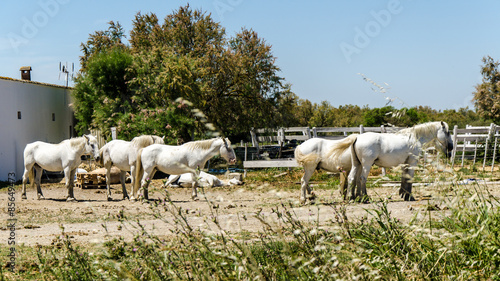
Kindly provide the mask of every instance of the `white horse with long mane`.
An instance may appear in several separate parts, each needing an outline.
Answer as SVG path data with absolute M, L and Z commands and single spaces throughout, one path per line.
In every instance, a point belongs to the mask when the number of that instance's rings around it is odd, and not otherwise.
M 91 135 L 83 135 L 85 136 L 65 140 L 57 144 L 52 144 L 39 141 L 27 144 L 24 151 L 24 164 L 25 168 L 23 176 L 22 199 L 27 199 L 26 192 L 26 184 L 29 177 L 31 187 L 36 181 L 37 187 L 37 195 L 38 199 L 44 199 L 40 184 L 43 170 L 52 171 L 64 171 L 64 175 L 68 192 L 67 201 L 75 201 L 73 189 L 75 172 L 81 161 L 81 155 L 90 155 L 97 159 L 99 158 L 99 151 L 97 139 Z M 33 173 L 36 169 L 36 179 L 35 181 Z
M 393 134 L 366 133 L 350 139 L 350 141 L 336 147 L 337 151 L 333 151 L 333 155 L 344 155 L 346 150 L 351 150 L 351 155 L 352 167 L 348 179 L 348 189 L 345 195 L 348 199 L 365 201 L 367 199 L 366 182 L 372 165 L 375 164 L 380 167 L 390 168 L 402 165 L 402 175 L 401 186 L 399 192 L 400 196 L 406 201 L 413 201 L 412 190 L 412 181 L 420 153 L 422 149 L 433 145 L 437 150 L 442 152 L 446 157 L 450 157 L 453 149 L 453 141 L 450 135 L 448 125 L 444 122 L 429 122 L 405 129 Z
M 295 158 L 298 164 L 304 168 L 304 175 L 301 179 L 301 189 L 300 202 L 304 203 L 308 200 L 314 200 L 314 194 L 310 188 L 309 181 L 315 170 L 320 169 L 330 172 L 337 173 L 341 173 L 341 192 L 347 188 L 347 181 L 344 176 L 349 173 L 352 165 L 351 160 L 351 155 L 350 150 L 346 150 L 341 154 L 333 156 L 332 154 L 336 151 L 338 146 L 343 146 L 344 143 L 350 143 L 352 138 L 356 138 L 358 134 L 352 134 L 346 138 L 339 140 L 331 140 L 319 138 L 312 138 L 297 146 L 295 150 Z
M 135 183 L 131 193 L 131 201 L 135 201 L 135 190 L 142 191 L 144 199 L 148 200 L 148 191 L 149 179 L 152 179 L 157 170 L 169 174 L 175 174 L 192 173 L 194 177 L 197 173 L 196 169 L 202 169 L 210 158 L 219 154 L 230 164 L 236 164 L 236 157 L 234 151 L 231 146 L 229 139 L 220 137 L 206 140 L 188 142 L 179 146 L 155 144 L 149 146 L 139 151 L 137 158 L 137 166 Z M 196 180 L 192 185 L 192 198 L 197 199 Z
M 403 167 L 402 185 L 400 191 L 401 196 L 406 200 L 412 200 L 411 193 L 411 180 L 418 157 L 423 145 L 429 145 L 435 143 L 437 148 L 445 153 L 449 157 L 453 148 L 453 143 L 448 130 L 448 125 L 444 122 L 429 122 L 405 129 L 393 134 L 366 133 L 361 135 L 355 134 L 341 140 L 328 140 L 316 138 L 310 139 L 298 146 L 295 151 L 295 157 L 297 161 L 304 169 L 304 175 L 301 180 L 301 191 L 300 202 L 305 203 L 309 198 L 313 200 L 314 196 L 309 185 L 309 180 L 315 169 L 321 169 L 332 172 L 339 172 L 349 174 L 349 181 L 341 180 L 341 193 L 344 199 L 361 199 L 366 195 L 366 180 L 372 165 L 376 164 L 381 167 L 393 167 L 402 164 L 409 164 Z M 363 160 L 363 169 L 360 168 L 361 164 L 358 158 Z M 350 148 L 356 148 L 354 155 Z M 350 156 L 356 155 L 355 162 Z M 351 170 L 356 167 L 355 173 Z
M 123 199 L 129 198 L 126 188 L 125 183 L 126 172 L 130 171 L 132 177 L 131 184 L 133 188 L 137 155 L 139 150 L 152 144 L 164 144 L 163 138 L 153 135 L 142 135 L 132 139 L 131 141 L 117 140 L 113 140 L 104 145 L 99 151 L 100 159 L 100 165 L 106 168 L 106 184 L 107 190 L 106 192 L 108 201 L 112 201 L 110 185 L 110 172 L 112 166 L 116 166 L 120 171 L 120 182 L 122 187 Z

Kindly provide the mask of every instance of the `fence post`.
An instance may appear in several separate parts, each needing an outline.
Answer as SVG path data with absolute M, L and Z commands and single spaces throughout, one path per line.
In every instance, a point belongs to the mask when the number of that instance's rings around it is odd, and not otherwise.
M 247 161 L 247 144 L 245 141 L 244 148 L 244 161 Z M 244 173 L 243 177 L 246 178 L 247 173 L 247 169 L 245 167 L 244 172 Z
M 311 131 L 309 127 L 307 127 L 306 130 L 306 134 L 309 140 L 311 137 Z
M 360 130 L 360 134 L 363 134 L 365 131 L 363 125 L 361 125 L 359 126 Z
M 486 140 L 485 149 L 485 153 L 483 163 L 483 172 L 485 171 L 485 167 L 487 156 L 488 145 L 491 138 L 492 131 L 495 125 L 493 124 L 495 123 L 491 123 L 490 126 L 489 133 L 488 131 L 488 136 Z
M 285 130 L 282 126 L 279 130 L 278 128 L 278 144 L 279 146 L 283 146 L 286 140 L 285 135 Z
M 253 147 L 258 147 L 258 140 L 257 142 L 256 134 L 254 128 L 251 128 L 250 132 L 251 136 L 252 144 Z
M 454 125 L 453 134 L 453 143 L 452 160 L 452 169 L 454 168 L 454 164 L 456 152 L 457 142 L 457 135 L 458 125 Z
M 491 172 L 493 172 L 494 168 L 496 153 L 497 143 L 497 139 L 496 134 L 497 126 L 495 125 L 493 125 L 493 131 L 492 136 L 494 139 L 495 140 L 493 150 L 493 156 L 492 161 Z
M 315 137 L 316 139 L 317 135 L 317 128 L 315 127 L 313 127 L 312 131 L 313 129 L 313 137 Z

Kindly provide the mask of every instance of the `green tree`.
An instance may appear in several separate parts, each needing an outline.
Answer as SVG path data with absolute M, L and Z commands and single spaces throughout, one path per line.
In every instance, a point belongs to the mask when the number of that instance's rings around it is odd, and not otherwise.
M 79 121 L 75 129 L 81 133 L 85 132 L 88 128 L 98 128 L 107 133 L 110 127 L 117 126 L 117 122 L 120 118 L 120 115 L 133 111 L 133 107 L 132 102 L 133 94 L 128 87 L 127 68 L 132 64 L 132 57 L 127 51 L 117 48 L 94 54 L 91 59 L 86 60 L 86 70 L 78 75 L 75 80 L 75 88 L 73 92 L 74 101 L 75 116 Z
M 476 85 L 473 99 L 475 107 L 479 116 L 485 119 L 490 119 L 496 122 L 500 122 L 500 73 L 498 67 L 500 63 L 489 56 L 482 58 L 484 64 L 481 68 L 482 80 L 481 84 Z
M 103 52 L 108 52 L 112 49 L 117 48 L 123 50 L 127 48 L 122 42 L 125 37 L 123 27 L 118 23 L 111 21 L 110 20 L 108 29 L 104 31 L 97 31 L 89 35 L 87 42 L 81 44 L 81 49 L 83 54 L 80 58 L 81 66 L 83 71 L 85 71 L 87 64 L 88 60 L 94 56 Z
M 128 45 L 123 44 L 124 32 L 120 24 L 110 23 L 109 30 L 94 32 L 82 47 L 82 72 L 76 82 L 75 93 L 77 117 L 81 122 L 79 129 L 98 127 L 106 130 L 111 126 L 119 126 L 118 131 L 130 136 L 126 131 L 141 133 L 147 123 L 157 131 L 175 126 L 184 126 L 174 130 L 178 138 L 189 140 L 201 135 L 214 125 L 226 135 L 247 135 L 251 127 L 287 126 L 296 123 L 293 113 L 298 98 L 292 93 L 290 85 L 277 75 L 279 71 L 269 45 L 252 30 L 243 29 L 233 37 L 227 38 L 224 29 L 207 14 L 199 10 L 192 10 L 189 5 L 180 8 L 165 18 L 162 24 L 154 14 L 136 14 Z M 102 80 L 106 73 L 112 70 L 109 62 L 118 55 L 127 56 L 127 60 L 115 72 L 121 79 Z M 193 105 L 181 110 L 174 110 L 179 99 Z M 153 126 L 146 118 L 156 118 L 161 125 Z M 121 92 L 120 100 L 115 96 Z M 132 124 L 139 121 L 143 124 Z M 101 103 L 96 106 L 92 102 Z
M 388 115 L 392 115 L 392 114 L 395 110 L 395 108 L 391 106 L 384 106 L 386 107 L 370 109 L 365 112 L 364 117 L 364 126 L 373 127 L 377 126 L 386 125 L 390 122 L 388 122 L 389 118 Z

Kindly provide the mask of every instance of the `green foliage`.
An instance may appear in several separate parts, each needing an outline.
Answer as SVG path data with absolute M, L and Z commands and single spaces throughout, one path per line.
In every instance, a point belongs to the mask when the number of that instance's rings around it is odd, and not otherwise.
M 481 84 L 476 85 L 476 91 L 472 94 L 474 94 L 473 100 L 478 113 L 483 119 L 492 119 L 493 121 L 498 123 L 500 120 L 500 73 L 498 68 L 500 63 L 489 56 L 482 58 L 484 64 L 481 68 L 481 73 L 483 77 Z
M 86 62 L 86 71 L 79 74 L 75 80 L 75 88 L 73 92 L 75 115 L 79 122 L 75 129 L 82 133 L 91 128 L 99 128 L 106 132 L 111 127 L 116 126 L 121 114 L 125 114 L 132 111 L 134 107 L 132 103 L 132 93 L 128 87 L 127 69 L 132 63 L 132 57 L 127 51 L 117 48 L 96 54 Z
M 130 138 L 140 134 L 153 133 L 168 136 L 174 142 L 182 142 L 206 136 L 208 122 L 219 131 L 238 140 L 247 138 L 251 128 L 269 128 L 303 126 L 316 127 L 342 127 L 391 125 L 404 127 L 435 120 L 446 121 L 450 126 L 483 125 L 496 120 L 496 111 L 491 109 L 497 89 L 498 63 L 489 58 L 484 58 L 483 84 L 477 86 L 475 97 L 477 112 L 467 109 L 437 111 L 425 106 L 398 109 L 392 106 L 371 109 L 366 106 L 347 105 L 335 107 L 325 100 L 318 104 L 298 98 L 293 92 L 290 84 L 278 75 L 280 71 L 270 45 L 253 30 L 244 29 L 232 36 L 227 36 L 223 27 L 208 14 L 200 10 L 193 10 L 187 4 L 172 12 L 161 23 L 155 14 L 136 14 L 128 43 L 124 44 L 125 32 L 119 23 L 110 22 L 108 30 L 92 33 L 86 42 L 82 43 L 81 72 L 75 80 L 74 101 L 75 115 L 79 122 L 76 126 L 77 132 L 82 133 L 89 129 L 98 128 L 109 135 L 109 127 L 117 127 L 121 138 Z M 196 112 L 176 109 L 174 103 L 180 98 L 191 103 Z M 364 76 L 364 80 L 376 86 L 374 90 L 385 93 L 387 89 Z
M 292 116 L 297 98 L 283 79 L 277 75 L 280 70 L 275 64 L 270 45 L 260 38 L 255 31 L 243 29 L 233 37 L 227 37 L 223 28 L 204 12 L 191 9 L 188 4 L 167 16 L 162 25 L 154 14 L 136 14 L 130 34 L 130 46 L 121 43 L 124 33 L 120 25 L 111 22 L 109 29 L 92 34 L 86 44 L 82 44 L 82 73 L 76 81 L 75 92 L 76 116 L 80 123 L 77 128 L 81 132 L 89 128 L 99 128 L 107 132 L 111 126 L 117 126 L 124 136 L 133 136 L 137 133 L 146 133 L 144 124 L 129 124 L 140 121 L 154 127 L 158 134 L 170 134 L 144 118 L 160 117 L 163 122 L 187 126 L 175 129 L 180 133 L 176 137 L 186 141 L 193 139 L 206 129 L 203 123 L 211 123 L 226 135 L 246 135 L 251 127 L 293 125 L 295 120 Z M 179 98 L 191 102 L 196 109 L 203 113 L 202 118 L 188 112 L 180 113 L 169 108 L 171 103 Z M 124 132 L 132 126 L 132 131 Z M 110 61 L 117 61 L 111 66 Z M 152 112 L 165 110 L 159 113 Z
M 189 105 L 182 101 L 176 102 L 170 102 L 165 108 L 151 109 L 143 109 L 136 113 L 128 113 L 121 115 L 121 119 L 117 123 L 117 133 L 119 138 L 124 139 L 131 139 L 136 136 L 142 134 L 149 134 L 161 136 L 165 136 L 165 143 L 176 145 L 190 140 L 190 133 L 196 130 L 198 122 L 189 117 L 191 113 Z

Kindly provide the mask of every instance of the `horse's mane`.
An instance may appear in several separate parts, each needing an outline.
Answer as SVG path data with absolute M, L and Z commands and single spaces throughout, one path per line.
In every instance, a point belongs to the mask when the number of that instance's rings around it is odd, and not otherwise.
M 210 149 L 213 143 L 214 142 L 218 140 L 223 140 L 229 147 L 231 144 L 231 142 L 226 138 L 216 137 L 218 138 L 214 138 L 206 140 L 194 141 L 188 142 L 182 145 L 183 146 L 190 150 L 200 149 L 205 150 L 206 150 Z
M 61 143 L 67 141 L 68 141 L 71 147 L 78 150 L 82 149 L 85 144 L 87 140 L 82 136 L 83 137 L 79 137 L 71 138 L 72 139 L 62 141 Z
M 396 134 L 403 134 L 410 135 L 418 139 L 421 137 L 427 136 L 431 137 L 435 136 L 437 131 L 440 127 L 441 129 L 441 124 L 440 120 L 435 122 L 429 122 L 421 124 L 416 125 L 412 127 L 403 129 L 397 132 Z M 447 131 L 448 131 L 448 127 L 446 123 L 444 123 Z
M 131 140 L 131 144 L 136 147 L 139 148 L 147 147 L 148 146 L 152 144 L 158 143 L 159 144 L 164 144 L 164 142 L 162 138 L 154 135 L 142 135 L 137 137 L 136 137 Z
M 214 138 L 206 140 L 194 141 L 188 142 L 182 145 L 183 146 L 190 150 L 200 149 L 204 150 L 208 150 L 212 145 L 214 141 L 218 140 L 220 138 Z

